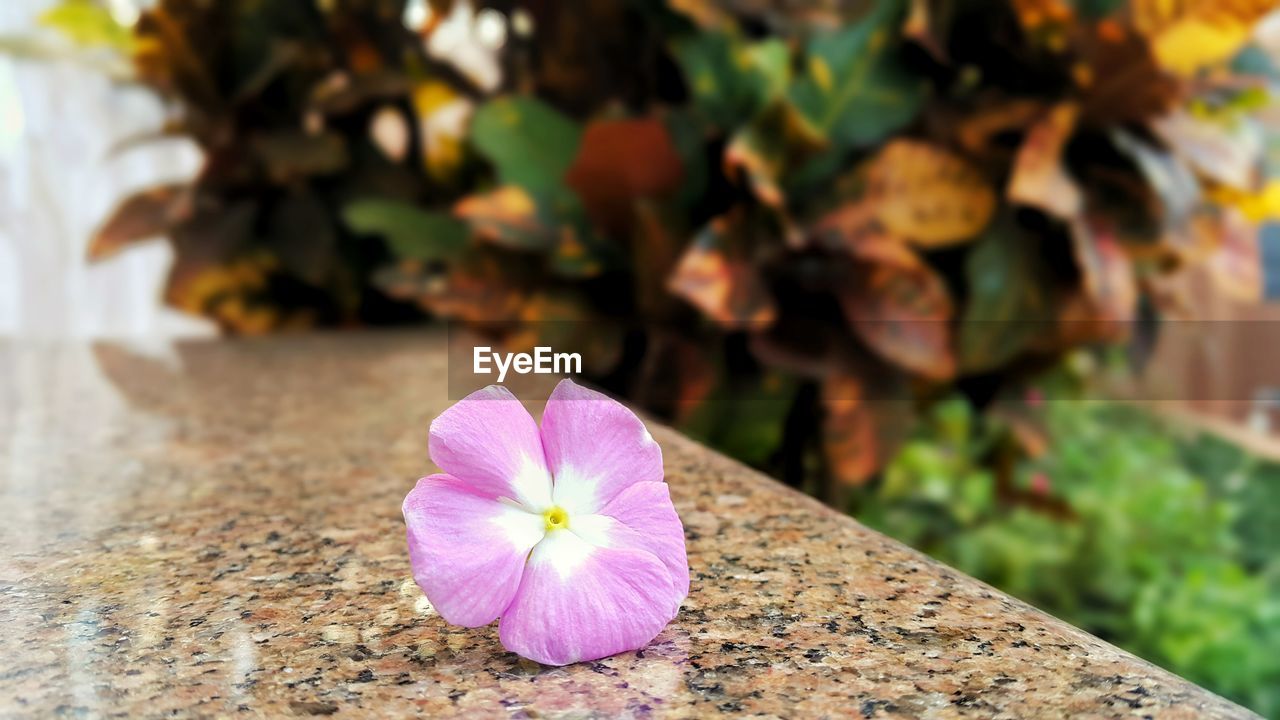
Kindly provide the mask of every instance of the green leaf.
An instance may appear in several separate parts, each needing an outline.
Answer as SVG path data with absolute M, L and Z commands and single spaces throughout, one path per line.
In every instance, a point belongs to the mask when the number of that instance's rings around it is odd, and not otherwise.
M 703 197 L 708 185 L 709 171 L 709 164 L 705 154 L 704 141 L 700 126 L 693 113 L 685 109 L 674 109 L 664 117 L 664 123 L 681 162 L 684 173 L 684 180 L 680 189 L 676 196 L 676 203 L 681 207 L 687 208 L 696 207 Z
M 56 30 L 76 44 L 85 47 L 108 47 L 124 52 L 130 51 L 132 46 L 132 35 L 129 29 L 117 22 L 106 7 L 90 0 L 64 0 L 47 10 L 39 16 L 39 24 Z
M 1098 19 L 1106 17 L 1117 12 L 1125 6 L 1124 0 L 1074 0 L 1075 8 L 1080 15 L 1090 19 Z
M 472 122 L 472 140 L 477 150 L 495 166 L 501 183 L 519 185 L 533 194 L 558 194 L 564 190 L 564 178 L 576 155 L 581 136 L 579 127 L 551 107 L 535 99 L 510 97 L 492 100 L 477 110 Z
M 609 250 L 591 230 L 581 200 L 564 180 L 578 155 L 583 133 L 575 123 L 540 101 L 528 98 L 509 97 L 490 101 L 477 111 L 471 125 L 473 146 L 495 166 L 503 191 L 473 196 L 459 205 L 457 211 L 482 230 L 492 242 L 548 253 L 549 268 L 558 275 L 573 277 L 597 276 L 604 266 L 613 262 Z
M 788 45 L 781 39 L 773 38 L 749 44 L 745 50 L 747 57 L 756 75 L 764 80 L 764 101 L 783 96 L 791 80 L 790 55 Z
M 674 52 L 698 106 L 715 125 L 727 129 L 736 127 L 748 120 L 771 99 L 782 95 L 789 80 L 789 53 L 785 43 L 777 38 L 749 44 L 725 33 L 708 32 L 685 38 L 675 44 Z
M 444 213 L 424 210 L 406 203 L 383 200 L 361 200 L 346 205 L 343 210 L 343 218 L 352 230 L 364 234 L 381 235 L 397 257 L 424 260 L 447 259 L 455 256 L 467 245 L 469 234 L 466 224 Z
M 724 167 L 738 170 L 747 178 L 754 194 L 766 205 L 777 208 L 785 208 L 787 197 L 784 187 L 792 172 L 820 154 L 824 146 L 823 139 L 812 134 L 811 129 L 790 103 L 779 101 L 770 105 L 732 135 L 724 151 Z
M 717 374 L 716 384 L 706 402 L 701 403 L 681 424 L 680 430 L 746 463 L 758 467 L 764 466 L 779 448 L 787 414 L 794 403 L 799 383 L 795 378 L 781 373 L 770 372 L 760 377 L 734 381 L 722 372 Z
M 874 12 L 861 22 L 842 30 L 815 34 L 808 43 L 804 74 L 792 84 L 790 98 L 813 127 L 842 149 L 873 144 L 913 120 L 925 98 L 926 81 L 906 70 L 897 60 L 896 29 L 901 19 L 898 3 L 882 0 Z
M 964 372 L 983 372 L 995 369 L 1017 356 L 1038 333 L 1042 332 L 1053 319 L 1045 289 L 1048 285 L 1044 266 L 1033 239 L 1020 233 L 1010 217 L 1004 217 L 993 223 L 984 235 L 975 242 L 966 261 L 966 274 L 969 294 L 960 329 L 960 366 Z

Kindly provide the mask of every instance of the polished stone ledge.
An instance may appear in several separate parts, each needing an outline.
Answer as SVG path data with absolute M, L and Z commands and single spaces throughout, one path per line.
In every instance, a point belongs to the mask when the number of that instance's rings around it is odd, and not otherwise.
M 1250 717 L 1249 712 L 936 562 L 663 427 L 654 427 L 674 499 L 687 530 L 693 588 L 677 620 L 647 649 L 565 668 L 544 668 L 503 651 L 494 628 L 450 628 L 434 612 L 410 579 L 399 505 L 416 478 L 432 470 L 426 455 L 427 423 L 446 406 L 444 341 L 439 335 L 352 334 L 152 346 L 0 344 L 0 716 L 122 716 L 453 715 L 533 717 L 763 716 L 812 717 Z

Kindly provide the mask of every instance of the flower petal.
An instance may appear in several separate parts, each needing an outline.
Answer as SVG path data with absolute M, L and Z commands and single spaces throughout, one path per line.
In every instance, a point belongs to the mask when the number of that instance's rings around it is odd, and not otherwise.
M 429 438 L 429 450 L 432 461 L 448 474 L 459 479 L 479 493 L 492 498 L 507 497 L 540 511 L 551 504 L 551 485 L 537 425 L 518 399 L 502 386 L 492 385 L 472 393 L 448 409 L 431 423 Z
M 517 595 L 502 617 L 499 628 L 502 644 L 510 651 L 545 664 L 560 665 L 600 658 L 645 646 L 674 617 L 678 608 L 668 572 L 653 554 L 632 549 L 594 547 L 569 530 L 553 530 L 532 551 Z
M 555 478 L 554 501 L 572 514 L 595 512 L 632 483 L 662 480 L 663 474 L 661 450 L 641 421 L 632 411 L 611 398 L 566 379 L 559 383 L 548 400 L 542 419 L 542 439 L 548 465 Z
M 599 515 L 613 518 L 630 531 L 639 547 L 653 554 L 661 560 L 670 573 L 681 600 L 688 595 L 690 580 L 683 525 L 670 498 L 668 485 L 664 482 L 642 482 L 630 486 L 617 495 L 603 508 L 599 511 Z
M 688 572 L 683 547 L 678 551 L 679 559 L 674 559 L 675 551 L 669 552 L 670 564 L 651 549 L 656 546 L 660 547 L 664 544 L 660 542 L 655 543 L 648 537 L 628 527 L 613 517 L 601 514 L 575 516 L 569 529 L 590 545 L 600 548 L 615 548 L 635 550 L 654 555 L 666 568 L 670 581 L 667 591 L 670 595 L 670 601 L 678 607 L 688 593 Z
M 405 499 L 403 506 L 411 564 L 415 580 L 440 615 L 451 624 L 473 627 L 489 624 L 507 608 L 519 587 L 528 553 L 545 535 L 544 518 L 503 502 L 477 494 L 467 483 L 448 475 L 437 474 L 421 479 Z

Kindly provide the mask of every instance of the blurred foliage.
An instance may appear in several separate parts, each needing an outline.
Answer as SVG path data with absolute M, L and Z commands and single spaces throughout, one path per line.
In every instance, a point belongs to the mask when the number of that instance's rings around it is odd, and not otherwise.
M 1270 0 L 1163 2 L 1156 0 L 834 0 L 813 4 L 700 0 L 476 3 L 506 30 L 500 49 L 484 45 L 472 7 L 439 0 L 414 21 L 401 0 L 164 0 L 143 12 L 128 34 L 91 0 L 65 0 L 42 19 L 83 44 L 113 46 L 131 58 L 135 79 L 167 100 L 172 116 L 159 135 L 191 137 L 205 151 L 205 165 L 191 183 L 153 188 L 126 200 L 95 237 L 89 255 L 100 260 L 139 240 L 165 235 L 177 251 L 164 296 L 171 305 L 211 318 L 229 333 L 259 333 L 297 327 L 397 323 L 433 316 L 460 320 L 510 346 L 581 341 L 592 379 L 795 484 L 820 476 L 826 496 L 876 475 L 912 426 L 912 408 L 886 418 L 876 397 L 908 398 L 921 407 L 957 388 L 979 406 L 1080 346 L 1151 338 L 1151 323 L 1181 302 L 1164 280 L 1190 263 L 1207 264 L 1226 291 L 1248 298 L 1261 293 L 1256 222 L 1276 214 L 1280 184 L 1272 184 L 1257 116 L 1278 76 L 1274 57 L 1249 41 Z M 449 24 L 471 32 L 469 49 L 440 40 Z
M 1235 445 L 1163 424 L 1135 408 L 1106 403 L 1048 402 L 1032 410 L 1058 440 L 1052 453 L 993 472 L 990 457 L 1005 452 L 999 422 L 976 417 L 968 403 L 954 397 L 935 406 L 928 420 L 888 467 L 880 482 L 859 488 L 849 507 L 860 520 L 1103 638 L 1272 717 L 1280 715 L 1280 528 L 1275 513 L 1280 504 L 1280 466 L 1249 458 Z

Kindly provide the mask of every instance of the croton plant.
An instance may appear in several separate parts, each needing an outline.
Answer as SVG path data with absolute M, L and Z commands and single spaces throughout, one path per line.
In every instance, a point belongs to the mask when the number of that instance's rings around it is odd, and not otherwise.
M 1197 263 L 1237 296 L 1259 293 L 1257 223 L 1276 210 L 1280 185 L 1268 185 L 1264 123 L 1275 59 L 1258 40 L 1273 0 L 716 0 L 600 0 L 455 3 L 441 0 L 407 24 L 403 0 L 159 0 L 122 39 L 137 80 L 166 99 L 172 117 L 163 132 L 194 138 L 206 160 L 192 182 L 155 188 L 126 200 L 95 237 L 89 254 L 100 260 L 136 241 L 163 234 L 176 251 L 165 294 L 168 304 L 211 318 L 228 333 L 260 333 L 301 326 L 381 324 L 427 318 L 453 318 L 514 347 L 546 344 L 583 353 L 590 378 L 747 460 L 796 482 L 822 476 L 833 486 L 863 482 L 879 469 L 922 405 L 957 388 L 982 405 L 1081 345 L 1150 342 L 1157 317 L 1179 308 L 1167 276 Z M 508 30 L 487 75 L 434 36 L 478 11 Z M 90 0 L 71 0 L 49 17 L 53 24 L 73 25 L 56 12 L 89 12 Z

